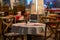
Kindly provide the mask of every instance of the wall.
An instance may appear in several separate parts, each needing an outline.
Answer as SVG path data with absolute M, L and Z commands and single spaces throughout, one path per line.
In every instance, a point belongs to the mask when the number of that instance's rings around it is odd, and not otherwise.
M 60 0 L 56 0 L 56 7 L 59 8 L 60 8 Z
M 37 4 L 38 2 L 37 9 L 37 13 L 36 10 L 36 0 L 32 0 L 34 1 L 31 7 L 31 14 L 38 14 L 36 13 L 40 14 L 44 13 L 44 5 L 43 7 L 44 3 L 43 0 L 38 0 Z
M 3 4 L 2 0 L 0 0 L 1 5 L 3 5 Z
M 10 0 L 11 6 L 11 7 L 13 10 L 13 6 L 15 2 L 15 0 Z
M 44 0 L 38 0 L 38 12 L 39 14 L 43 14 L 44 12 Z

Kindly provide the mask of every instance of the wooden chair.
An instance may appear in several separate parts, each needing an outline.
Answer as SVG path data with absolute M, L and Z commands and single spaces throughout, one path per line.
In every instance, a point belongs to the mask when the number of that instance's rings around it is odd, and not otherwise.
M 57 33 L 56 36 L 57 34 L 57 39 L 60 40 L 60 27 L 58 27 L 57 29 Z
M 57 28 L 59 27 L 60 23 L 59 21 L 50 21 L 50 22 L 46 22 L 46 24 L 47 26 L 46 27 L 48 27 L 51 33 L 51 37 L 53 34 L 55 34 L 55 38 L 54 39 L 57 40 Z M 46 30 L 45 30 L 46 31 Z M 46 33 L 46 32 L 45 33 Z
M 59 21 L 60 17 L 59 15 L 57 16 L 56 17 L 56 18 L 59 23 L 59 27 L 57 27 L 57 33 L 56 31 L 57 35 L 56 33 L 57 38 L 55 39 L 57 40 L 57 39 L 60 40 L 60 19 Z
M 5 5 L 3 6 L 2 7 L 4 12 L 8 12 L 9 10 L 9 6 Z
M 0 38 L 1 36 L 2 32 L 1 25 L 2 27 L 1 19 L 0 22 Z
M 41 22 L 44 23 L 47 21 L 51 20 L 54 21 L 56 20 L 56 17 L 45 16 L 41 16 L 40 19 Z
M 2 33 L 4 40 L 6 40 L 7 37 L 9 40 L 15 39 L 14 40 L 18 39 L 16 38 L 20 36 L 20 34 L 18 33 L 10 32 L 8 33 L 6 32 L 9 27 L 11 27 L 13 20 L 11 17 L 5 17 L 7 18 L 3 17 L 1 18 L 0 18 L 2 22 Z M 10 22 L 5 22 L 4 19 L 7 19 L 7 21 L 9 20 L 11 21 Z M 11 19 L 12 20 L 10 20 L 10 19 Z
M 56 40 L 56 36 L 57 30 L 56 32 L 57 28 L 58 26 L 59 28 L 59 25 L 60 21 L 59 23 L 56 19 L 56 15 L 54 18 L 54 16 L 52 17 L 46 16 L 42 16 L 42 18 L 41 18 L 44 24 L 45 23 L 46 24 L 45 31 L 45 40 L 47 40 L 47 37 L 46 39 L 47 36 L 46 35 L 47 31 L 46 33 L 48 27 L 50 30 L 50 35 L 51 33 L 50 37 L 53 35 L 51 34 L 55 34 L 55 40 Z M 53 21 L 46 21 L 48 20 L 44 21 L 43 19 L 48 19 Z
M 14 11 L 18 12 L 19 11 L 25 11 L 25 6 L 21 5 L 18 5 L 13 7 Z

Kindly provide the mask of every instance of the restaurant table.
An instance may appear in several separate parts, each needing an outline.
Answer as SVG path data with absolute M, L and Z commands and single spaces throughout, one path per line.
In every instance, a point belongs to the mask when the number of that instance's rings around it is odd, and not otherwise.
M 25 34 L 23 35 L 28 34 L 34 34 L 32 35 L 36 34 L 35 35 L 40 33 L 41 31 L 45 31 L 45 24 L 41 23 L 27 23 L 29 24 L 23 23 L 14 23 L 16 24 L 12 24 L 11 31 L 14 32 L 19 32 L 21 34 Z
M 12 27 L 11 27 L 11 32 L 17 32 L 17 33 L 20 33 L 20 35 L 27 35 L 28 34 L 28 35 L 37 35 L 40 34 L 41 32 L 45 31 L 45 24 L 42 23 L 28 23 L 26 24 L 26 23 L 15 23 L 15 24 L 12 24 Z M 30 37 L 29 37 L 30 38 Z M 30 39 L 29 40 L 30 40 Z
M 47 15 L 53 13 L 51 14 L 56 14 L 54 13 L 59 14 L 60 12 L 60 8 L 49 8 L 51 9 L 46 9 L 44 10 L 48 13 L 45 13 L 46 17 Z
M 49 9 L 45 9 L 45 11 L 47 11 L 55 13 L 59 13 L 60 12 L 60 8 L 53 8 Z

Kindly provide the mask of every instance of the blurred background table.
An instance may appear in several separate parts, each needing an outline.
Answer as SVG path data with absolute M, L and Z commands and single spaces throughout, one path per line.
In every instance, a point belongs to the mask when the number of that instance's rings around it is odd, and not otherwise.
M 53 8 L 49 9 L 45 9 L 45 11 L 48 11 L 54 13 L 59 13 L 60 12 L 60 8 Z
M 16 24 L 12 24 L 11 31 L 12 32 L 16 32 L 21 34 L 19 35 L 23 35 L 27 36 L 27 40 L 32 40 L 32 36 L 37 35 L 41 36 L 46 34 L 44 33 L 45 29 L 45 24 L 41 23 L 26 23 L 28 24 L 24 23 L 14 23 Z

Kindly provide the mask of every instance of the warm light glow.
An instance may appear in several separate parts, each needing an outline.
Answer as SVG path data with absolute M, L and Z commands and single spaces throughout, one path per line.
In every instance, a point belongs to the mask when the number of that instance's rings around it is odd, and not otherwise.
M 37 8 L 38 5 L 37 0 L 36 1 L 36 13 L 38 10 L 38 6 Z

